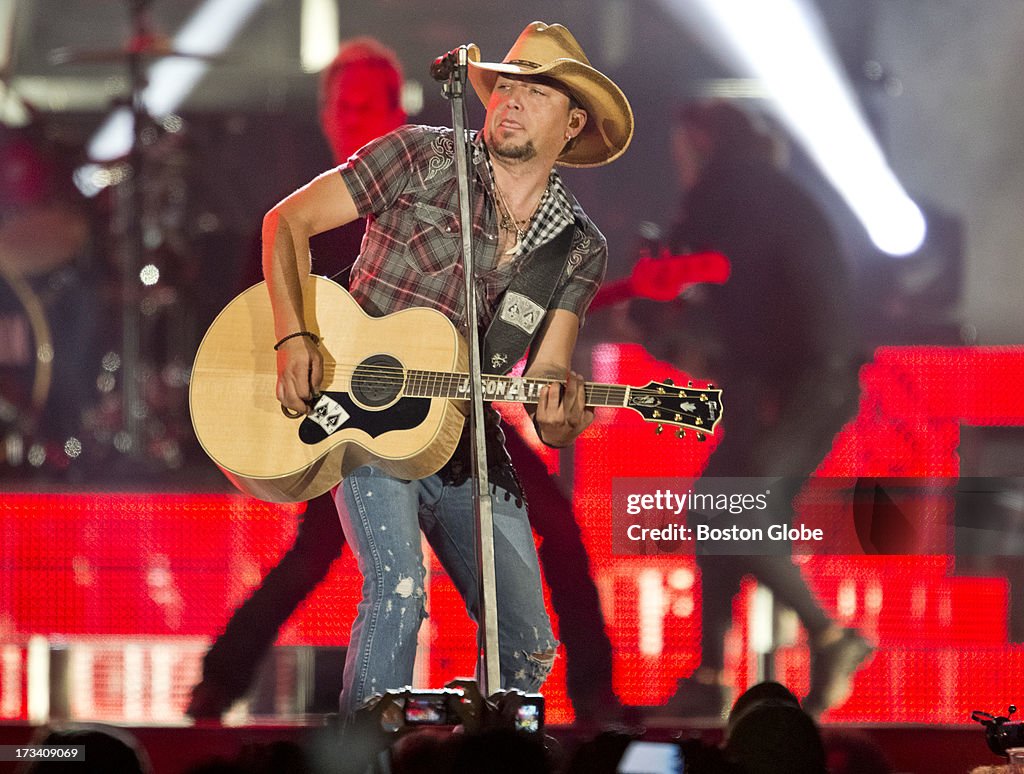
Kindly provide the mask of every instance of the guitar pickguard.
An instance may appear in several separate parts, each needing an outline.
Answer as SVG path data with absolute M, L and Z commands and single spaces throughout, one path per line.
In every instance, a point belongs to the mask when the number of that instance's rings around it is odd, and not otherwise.
M 312 445 L 320 442 L 334 433 L 344 429 L 360 429 L 375 438 L 387 432 L 395 430 L 406 430 L 416 427 L 426 419 L 431 405 L 431 398 L 402 398 L 385 410 L 372 411 L 363 408 L 354 402 L 347 392 L 325 392 L 315 405 L 316 418 L 307 415 L 299 425 L 299 438 L 304 443 Z

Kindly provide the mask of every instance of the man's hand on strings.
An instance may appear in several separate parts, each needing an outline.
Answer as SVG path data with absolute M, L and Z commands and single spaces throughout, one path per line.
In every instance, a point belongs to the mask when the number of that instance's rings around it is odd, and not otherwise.
M 277 352 L 277 370 L 278 374 L 276 396 L 281 405 L 292 411 L 304 414 L 308 413 L 312 396 L 319 391 L 323 376 L 323 358 L 318 346 L 306 336 L 298 336 L 282 343 Z
M 595 415 L 593 409 L 586 407 L 585 382 L 582 376 L 570 370 L 564 384 L 552 383 L 542 388 L 534 418 L 535 426 L 541 441 L 550 446 L 561 447 L 569 445 L 593 422 Z

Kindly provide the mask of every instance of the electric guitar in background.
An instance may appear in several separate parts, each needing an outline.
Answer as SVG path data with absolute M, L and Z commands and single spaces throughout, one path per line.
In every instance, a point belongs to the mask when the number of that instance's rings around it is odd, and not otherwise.
M 690 286 L 703 283 L 724 284 L 730 275 L 730 265 L 726 256 L 717 252 L 705 252 L 674 255 L 661 246 L 654 252 L 646 251 L 641 253 L 628 278 L 604 283 L 598 292 L 590 306 L 591 311 L 632 298 L 645 298 L 656 301 L 667 302 L 676 299 Z
M 324 493 L 359 465 L 373 463 L 397 478 L 419 479 L 438 471 L 451 457 L 462 431 L 469 393 L 467 345 L 452 323 L 435 309 L 413 308 L 378 318 L 368 316 L 345 290 L 330 280 L 314 276 L 305 291 L 306 319 L 316 319 L 324 361 L 322 391 L 313 401 L 309 415 L 288 417 L 274 396 L 277 374 L 272 310 L 266 285 L 261 282 L 238 295 L 218 316 L 202 340 L 192 369 L 189 400 L 193 427 L 204 450 L 239 490 L 273 503 L 303 501 Z M 652 423 L 676 428 L 680 436 L 690 429 L 700 441 L 713 432 L 722 418 L 721 390 L 652 382 L 643 386 L 585 383 L 587 406 L 631 409 Z M 484 400 L 535 403 L 542 387 L 553 380 L 484 375 L 482 387 Z

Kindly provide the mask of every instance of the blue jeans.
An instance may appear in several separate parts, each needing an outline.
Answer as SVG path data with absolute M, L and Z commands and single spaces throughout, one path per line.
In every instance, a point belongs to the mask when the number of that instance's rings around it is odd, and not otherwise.
M 362 594 L 349 643 L 340 702 L 342 715 L 349 715 L 372 695 L 411 684 L 419 626 L 426 616 L 425 577 L 420 536 L 420 528 L 463 599 L 472 620 L 478 621 L 475 521 L 472 500 L 472 480 L 457 486 L 445 484 L 438 475 L 410 482 L 396 479 L 371 466 L 363 466 L 352 472 L 336 490 L 335 498 L 345 536 L 355 553 L 363 579 Z M 493 497 L 496 591 L 501 687 L 537 691 L 549 673 L 557 646 L 544 605 L 536 550 L 525 506 L 499 488 Z

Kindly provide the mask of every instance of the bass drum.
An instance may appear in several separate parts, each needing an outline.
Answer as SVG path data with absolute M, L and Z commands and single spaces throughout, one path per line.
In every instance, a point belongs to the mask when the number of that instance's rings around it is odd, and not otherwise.
M 0 429 L 6 437 L 11 434 L 34 435 L 48 399 L 52 385 L 54 352 L 52 333 L 43 301 L 27 280 L 0 264 Z
M 76 456 L 83 424 L 84 408 L 96 401 L 98 309 L 101 305 L 94 288 L 76 268 L 68 266 L 35 276 L 24 276 L 0 264 L 0 475 L 10 475 L 12 467 L 35 473 L 64 471 L 73 460 L 64 450 Z

